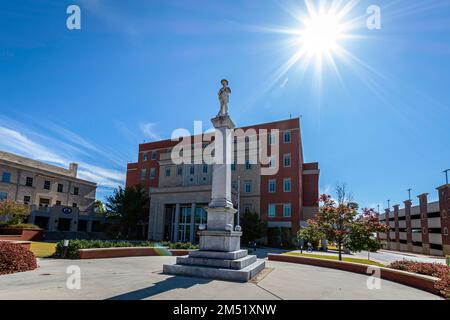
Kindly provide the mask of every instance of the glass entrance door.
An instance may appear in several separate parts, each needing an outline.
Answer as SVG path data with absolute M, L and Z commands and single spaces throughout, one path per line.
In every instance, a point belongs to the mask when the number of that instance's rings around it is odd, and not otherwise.
M 191 213 L 191 206 L 182 206 L 180 209 L 180 214 L 178 224 L 178 232 L 179 232 L 178 236 L 178 240 L 181 242 L 188 242 L 190 241 L 190 237 Z

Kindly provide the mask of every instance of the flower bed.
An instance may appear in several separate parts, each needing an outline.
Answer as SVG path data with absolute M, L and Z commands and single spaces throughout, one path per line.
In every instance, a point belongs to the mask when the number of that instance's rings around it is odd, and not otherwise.
M 393 269 L 406 271 L 418 274 L 426 275 L 434 277 L 439 278 L 439 280 L 435 282 L 435 287 L 445 298 L 450 299 L 450 267 L 442 264 L 434 263 L 424 263 L 404 260 L 391 263 L 388 267 Z
M 22 246 L 21 244 L 4 241 L 0 241 L 0 275 L 26 271 L 33 270 L 37 268 L 37 264 L 36 259 L 33 253 L 29 250 Z

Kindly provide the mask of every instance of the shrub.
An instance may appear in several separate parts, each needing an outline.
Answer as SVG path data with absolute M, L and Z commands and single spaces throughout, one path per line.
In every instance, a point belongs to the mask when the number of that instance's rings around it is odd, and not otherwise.
M 435 282 L 435 286 L 445 298 L 450 299 L 450 267 L 442 264 L 434 263 L 424 263 L 405 260 L 400 261 L 396 261 L 387 266 L 389 268 L 411 272 L 435 277 L 440 279 Z
M 16 244 L 4 241 L 0 241 L 0 274 L 10 274 L 12 273 L 33 270 L 37 268 L 36 258 L 32 252 L 18 244 Z
M 25 223 L 13 224 L 4 222 L 0 222 L 0 228 L 11 228 L 28 229 L 40 229 L 39 226 L 33 224 Z
M 79 249 L 102 248 L 127 247 L 156 247 L 161 245 L 169 248 L 170 249 L 197 249 L 197 246 L 190 243 L 177 243 L 163 242 L 160 244 L 156 244 L 152 242 L 146 241 L 141 242 L 119 241 L 86 240 L 70 240 L 65 257 L 71 259 L 79 259 Z M 54 255 L 56 257 L 63 257 L 64 253 L 64 241 L 59 241 L 56 246 L 56 251 Z
M 19 224 L 26 220 L 30 213 L 29 207 L 26 205 L 15 202 L 11 200 L 2 200 L 4 201 L 0 201 L 0 216 L 5 216 L 11 224 Z

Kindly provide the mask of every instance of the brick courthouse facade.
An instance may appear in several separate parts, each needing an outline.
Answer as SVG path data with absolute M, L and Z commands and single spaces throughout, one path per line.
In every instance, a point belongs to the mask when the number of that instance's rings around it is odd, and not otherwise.
M 319 176 L 318 163 L 304 163 L 300 126 L 300 118 L 261 124 L 241 128 L 245 133 L 245 152 L 247 161 L 243 164 L 232 164 L 232 188 L 235 200 L 237 199 L 237 190 L 240 189 L 240 208 L 241 216 L 246 212 L 256 212 L 268 225 L 267 243 L 276 245 L 287 240 L 282 238 L 281 233 L 290 237 L 299 230 L 300 226 L 306 224 L 306 220 L 312 218 L 318 210 Z M 211 198 L 212 167 L 206 164 L 174 164 L 171 155 L 172 150 L 180 141 L 164 140 L 139 145 L 139 154 L 137 163 L 128 163 L 126 183 L 127 187 L 140 185 L 146 189 L 150 198 L 148 236 L 150 240 L 164 240 L 188 242 L 197 242 L 196 232 L 199 225 L 205 223 L 207 218 L 205 209 Z M 252 139 L 259 136 L 263 129 L 279 131 L 278 140 L 279 150 L 278 157 L 273 159 L 279 168 L 277 173 L 272 175 L 260 174 L 264 166 L 259 163 L 248 163 L 249 155 L 258 154 L 258 147 L 251 144 Z M 201 151 L 209 145 L 203 141 L 198 141 L 191 135 L 192 151 L 201 143 Z M 268 142 L 268 147 L 275 142 L 271 136 Z

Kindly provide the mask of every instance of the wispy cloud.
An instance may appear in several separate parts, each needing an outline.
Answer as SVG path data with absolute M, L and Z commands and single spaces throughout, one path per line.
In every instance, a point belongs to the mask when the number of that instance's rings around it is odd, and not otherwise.
M 60 128 L 50 124 L 47 128 L 53 131 L 58 128 L 58 138 L 51 137 L 26 128 L 19 123 L 4 117 L 0 117 L 0 150 L 15 153 L 23 156 L 57 165 L 66 167 L 72 162 L 77 162 L 79 166 L 78 174 L 79 178 L 95 182 L 100 187 L 111 189 L 124 184 L 125 178 L 125 162 L 113 161 L 108 156 L 108 161 L 111 162 L 111 167 L 106 167 L 86 161 L 91 153 L 100 154 L 104 152 L 88 141 L 74 133 L 66 129 Z M 123 170 L 116 169 L 119 163 Z
M 156 124 L 154 123 L 146 123 L 140 125 L 140 128 L 145 137 L 152 140 L 160 140 L 162 139 L 160 135 L 158 134 L 157 133 L 155 129 Z

